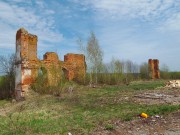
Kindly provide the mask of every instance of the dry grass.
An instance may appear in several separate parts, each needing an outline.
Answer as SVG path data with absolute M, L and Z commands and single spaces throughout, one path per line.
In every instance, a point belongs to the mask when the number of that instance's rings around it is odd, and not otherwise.
M 134 95 L 139 93 L 148 89 L 153 89 L 157 87 L 163 86 L 163 82 L 148 82 L 144 83 L 134 83 L 129 85 L 113 86 L 103 86 L 95 88 L 91 88 L 83 86 L 78 86 L 71 92 L 66 91 L 59 96 L 41 95 L 36 94 L 36 95 L 29 98 L 25 101 L 17 103 L 7 103 L 3 103 L 0 108 L 1 110 L 4 109 L 6 115 L 0 115 L 0 134 L 63 134 L 67 134 L 69 131 L 73 134 L 90 134 L 96 127 L 101 125 L 108 129 L 114 129 L 113 125 L 109 124 L 108 125 L 108 121 L 115 119 L 119 119 L 123 121 L 128 121 L 134 119 L 136 119 L 138 114 L 142 112 L 146 112 L 151 115 L 160 114 L 158 115 L 163 115 L 180 109 L 180 105 L 171 105 L 167 104 L 161 105 L 156 105 L 140 104 L 136 103 L 131 99 Z M 9 110 L 6 108 L 11 108 Z

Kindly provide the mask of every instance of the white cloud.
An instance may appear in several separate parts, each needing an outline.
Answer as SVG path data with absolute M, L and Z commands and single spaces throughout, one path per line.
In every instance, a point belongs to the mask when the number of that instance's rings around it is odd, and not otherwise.
M 176 0 L 74 0 L 72 1 L 76 3 L 80 3 L 84 6 L 85 6 L 89 7 L 93 9 L 95 14 L 98 15 L 99 18 L 120 19 L 120 20 L 130 18 L 128 19 L 134 18 L 138 18 L 140 17 L 144 19 L 149 21 L 152 19 L 156 19 L 167 12 L 167 10 L 173 6 L 177 6 L 178 1 Z
M 54 24 L 55 26 L 54 17 L 51 15 L 54 14 L 54 11 L 49 9 L 45 8 L 45 3 L 43 3 L 39 1 L 38 4 L 38 8 L 32 7 L 32 3 L 26 3 L 26 5 L 20 6 L 18 3 L 22 1 L 0 2 L 0 3 L 0 21 L 1 23 L 0 28 L 1 30 L 5 29 L 4 30 L 1 34 L 1 38 L 0 47 L 3 48 L 9 47 L 14 48 L 15 44 L 15 35 L 17 30 L 21 27 L 23 27 L 33 34 L 36 34 L 41 42 L 48 42 L 52 43 L 59 42 L 63 40 L 63 35 L 57 31 L 54 30 Z M 40 11 L 45 11 L 43 12 L 38 12 Z
M 173 14 L 162 24 L 163 25 L 159 27 L 159 30 L 163 32 L 180 32 L 180 13 L 176 13 L 178 14 Z
M 36 0 L 35 3 L 41 8 L 45 8 L 45 5 L 43 1 L 41 0 Z
M 130 59 L 138 63 L 145 61 L 149 58 L 157 58 L 166 63 L 166 61 L 171 61 L 171 66 L 178 69 L 180 64 L 176 62 L 173 63 L 172 59 L 178 57 L 180 48 L 178 47 L 180 42 L 177 32 L 179 33 L 180 29 L 180 4 L 179 0 L 67 0 L 66 2 L 56 1 L 48 1 L 48 2 L 37 0 L 32 1 L 32 0 L 27 1 L 23 0 L 6 0 L 7 2 L 0 1 L 0 27 L 1 31 L 0 36 L 0 43 L 1 53 L 3 48 L 15 48 L 15 35 L 18 28 L 25 27 L 29 32 L 38 36 L 38 49 L 40 54 L 50 51 L 56 50 L 61 53 L 62 57 L 66 52 L 75 52 L 76 46 L 75 37 L 81 36 L 86 40 L 89 34 L 88 32 L 92 30 L 96 33 L 101 46 L 105 53 L 105 61 L 109 60 L 113 56 L 114 56 L 120 59 Z M 60 34 L 60 29 L 64 31 L 64 35 Z
M 33 2 L 30 0 L 26 1 L 28 0 L 24 1 L 26 0 L 6 0 L 7 2 L 12 3 L 29 3 L 29 4 Z

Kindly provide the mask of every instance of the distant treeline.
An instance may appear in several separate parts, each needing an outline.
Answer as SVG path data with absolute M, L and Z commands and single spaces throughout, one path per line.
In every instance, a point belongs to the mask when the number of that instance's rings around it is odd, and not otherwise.
M 97 76 L 98 79 L 97 84 L 103 84 L 112 85 L 127 84 L 127 85 L 132 81 L 146 80 L 150 80 L 152 79 L 148 76 L 141 75 L 143 74 L 141 73 L 123 73 L 125 74 L 117 73 L 98 73 Z M 180 72 L 161 72 L 161 78 L 159 79 L 171 80 L 176 79 L 180 79 Z M 90 74 L 88 73 L 87 72 L 85 80 L 85 84 L 86 84 L 90 83 L 95 84 L 95 82 L 90 82 L 90 76 L 89 78 Z M 92 74 L 92 78 L 95 78 L 96 75 L 94 74 Z
M 180 72 L 162 72 L 161 70 L 161 78 L 164 79 L 180 79 Z
M 87 68 L 87 73 L 86 77 L 84 81 L 85 83 L 96 84 L 100 84 L 98 83 L 105 84 L 120 84 L 124 83 L 129 84 L 130 81 L 139 80 L 146 80 L 151 79 L 151 76 L 149 76 L 149 67 L 148 62 L 145 62 L 141 64 L 140 65 L 130 60 L 121 60 L 117 58 L 112 58 L 110 62 L 106 63 L 104 63 L 103 56 L 103 51 L 101 47 L 95 34 L 96 33 L 91 32 L 89 37 L 87 41 L 87 43 L 84 43 L 82 39 L 80 37 L 77 41 L 77 42 L 79 46 L 79 50 L 84 54 L 86 58 Z M 179 77 L 180 72 L 169 72 L 169 70 L 168 66 L 164 64 L 165 65 L 162 65 L 160 70 L 162 79 L 180 79 L 180 75 Z

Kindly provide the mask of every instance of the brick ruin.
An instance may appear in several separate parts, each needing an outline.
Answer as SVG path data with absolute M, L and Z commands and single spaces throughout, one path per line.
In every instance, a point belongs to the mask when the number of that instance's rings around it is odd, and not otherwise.
M 15 81 L 15 95 L 17 100 L 24 98 L 28 91 L 29 87 L 35 80 L 38 76 L 40 72 L 47 75 L 47 82 L 45 85 L 51 86 L 55 86 L 61 81 L 63 74 L 69 80 L 73 80 L 78 82 L 82 82 L 83 81 L 85 76 L 86 70 L 85 56 L 82 54 L 75 54 L 69 53 L 64 56 L 64 61 L 59 60 L 58 55 L 54 52 L 48 52 L 43 55 L 43 60 L 39 60 L 37 57 L 37 47 L 38 37 L 29 33 L 23 28 L 21 28 L 17 31 L 16 36 L 16 59 L 15 68 L 16 72 Z
M 151 60 L 153 59 L 149 59 L 148 61 L 149 69 L 149 77 L 152 79 L 160 79 L 160 75 L 159 66 L 159 60 L 155 59 Z

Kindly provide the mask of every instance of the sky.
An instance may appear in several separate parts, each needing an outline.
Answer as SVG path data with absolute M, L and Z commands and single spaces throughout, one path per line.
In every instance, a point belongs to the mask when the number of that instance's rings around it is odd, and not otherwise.
M 104 53 L 104 62 L 107 63 L 113 58 L 123 60 L 130 60 L 138 64 L 148 61 L 149 58 L 154 59 L 159 59 L 161 68 L 165 63 L 171 71 L 180 71 L 180 0 L 0 0 L 0 55 L 8 55 L 15 52 L 15 39 L 16 31 L 23 26 L 28 32 L 38 36 L 38 57 L 42 58 L 43 54 L 47 52 L 57 52 L 61 60 L 64 60 L 63 56 L 68 53 L 80 53 L 78 48 L 77 39 L 81 38 L 86 45 L 89 35 L 93 30 Z

